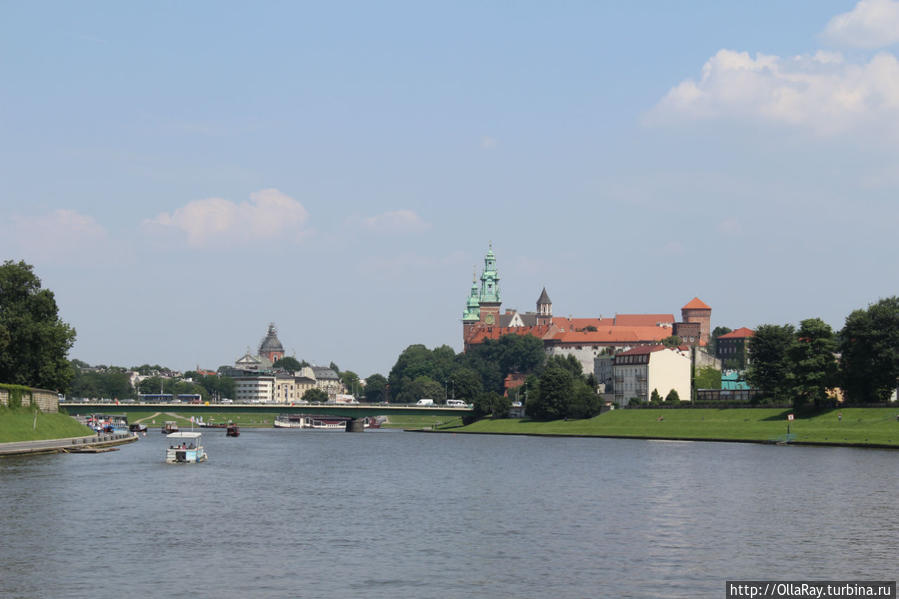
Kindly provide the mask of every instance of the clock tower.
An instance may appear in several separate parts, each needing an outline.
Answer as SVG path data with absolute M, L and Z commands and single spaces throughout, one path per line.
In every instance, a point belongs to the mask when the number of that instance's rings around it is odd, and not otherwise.
M 479 303 L 479 320 L 482 325 L 493 326 L 498 325 L 501 300 L 499 286 L 499 277 L 497 272 L 495 255 L 491 245 L 485 257 L 485 265 L 481 277 L 481 281 Z

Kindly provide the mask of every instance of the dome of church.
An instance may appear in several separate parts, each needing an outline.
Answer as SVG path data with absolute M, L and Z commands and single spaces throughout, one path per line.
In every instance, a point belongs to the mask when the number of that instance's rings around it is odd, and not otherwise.
M 280 341 L 278 340 L 274 324 L 270 324 L 269 327 L 268 332 L 261 344 L 259 350 L 259 355 L 266 355 L 272 352 L 283 352 L 284 350 Z

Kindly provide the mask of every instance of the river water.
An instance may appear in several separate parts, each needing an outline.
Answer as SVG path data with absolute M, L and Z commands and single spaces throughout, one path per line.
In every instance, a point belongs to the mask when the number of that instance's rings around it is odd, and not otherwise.
M 427 434 L 382 430 L 363 433 L 245 429 L 237 440 L 216 429 L 204 435 L 210 461 L 199 465 L 164 465 L 165 438 L 154 429 L 147 437 L 116 452 L 0 459 L 0 598 L 135 597 L 302 597 L 306 598 L 599 597 L 669 598 L 724 597 L 725 579 L 895 580 L 899 545 L 899 453 L 876 450 L 788 447 L 739 444 Z

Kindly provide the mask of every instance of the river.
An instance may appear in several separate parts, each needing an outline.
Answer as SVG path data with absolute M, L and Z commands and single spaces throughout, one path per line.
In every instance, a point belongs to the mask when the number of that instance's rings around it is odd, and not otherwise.
M 161 597 L 448 598 L 458 597 L 659 598 L 724 597 L 725 579 L 834 580 L 895 580 L 899 537 L 899 455 L 896 451 L 630 440 L 421 434 L 384 430 L 359 433 L 244 429 L 236 440 L 215 429 L 204 434 L 210 461 L 199 465 L 164 465 L 165 438 L 154 428 L 147 437 L 116 452 L 0 459 L 0 598 L 42 598 L 115 596 Z

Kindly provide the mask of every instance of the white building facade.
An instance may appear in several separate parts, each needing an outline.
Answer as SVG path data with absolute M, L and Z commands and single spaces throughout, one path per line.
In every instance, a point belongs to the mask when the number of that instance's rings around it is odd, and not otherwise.
M 691 361 L 689 352 L 657 345 L 634 348 L 615 356 L 613 367 L 614 394 L 615 402 L 620 406 L 626 406 L 633 397 L 645 402 L 649 401 L 653 390 L 657 391 L 663 400 L 672 390 L 676 391 L 681 401 L 689 401 L 691 397 L 690 375 Z

